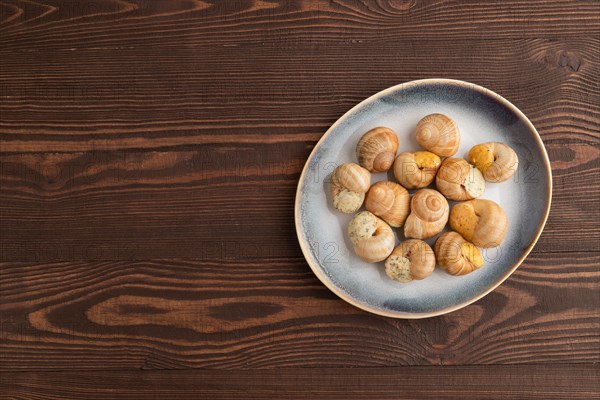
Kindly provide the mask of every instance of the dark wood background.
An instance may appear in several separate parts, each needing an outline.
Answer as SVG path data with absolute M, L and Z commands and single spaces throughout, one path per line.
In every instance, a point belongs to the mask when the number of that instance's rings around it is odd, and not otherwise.
M 170 1 L 102 0 L 88 1 L 6 0 L 0 1 L 0 219 L 0 398 L 270 398 L 480 398 L 559 399 L 592 398 L 599 395 L 600 317 L 599 123 L 600 119 L 600 1 L 508 1 L 332 0 L 184 0 Z M 357 102 L 393 84 L 428 77 L 457 78 L 482 85 L 505 96 L 528 115 L 541 134 L 551 159 L 554 178 L 553 204 L 548 223 L 534 251 L 514 275 L 486 298 L 449 315 L 421 320 L 396 320 L 368 314 L 338 299 L 319 282 L 305 262 L 295 236 L 293 209 L 296 185 L 304 163 L 313 146 L 332 123 Z

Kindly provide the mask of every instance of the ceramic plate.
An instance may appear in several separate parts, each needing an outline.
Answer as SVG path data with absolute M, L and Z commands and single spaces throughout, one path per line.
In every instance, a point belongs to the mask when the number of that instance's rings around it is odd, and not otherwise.
M 365 100 L 346 113 L 330 128 L 316 145 L 305 166 L 298 185 L 295 208 L 295 223 L 301 248 L 312 270 L 325 285 L 345 301 L 372 313 L 401 318 L 421 318 L 444 314 L 461 308 L 483 297 L 510 276 L 530 252 L 541 233 L 549 212 L 552 188 L 551 171 L 547 153 L 536 129 L 523 113 L 501 96 L 480 86 L 462 81 L 439 79 L 426 79 L 407 83 L 389 88 Z M 331 203 L 328 178 L 337 165 L 347 162 L 356 162 L 355 147 L 360 137 L 371 128 L 383 125 L 394 130 L 398 135 L 400 143 L 399 151 L 416 151 L 420 149 L 415 140 L 414 129 L 420 119 L 429 113 L 444 113 L 456 121 L 461 133 L 461 142 L 456 157 L 465 157 L 472 146 L 483 142 L 496 141 L 506 143 L 518 153 L 519 167 L 514 177 L 502 183 L 487 183 L 485 192 L 481 198 L 493 200 L 502 206 L 509 218 L 509 227 L 502 245 L 496 248 L 481 250 L 485 260 L 485 266 L 470 274 L 458 277 L 449 275 L 438 267 L 431 276 L 423 280 L 401 283 L 389 279 L 386 275 L 382 263 L 372 264 L 360 260 L 355 254 L 345 232 L 353 215 L 345 215 L 334 209 Z M 394 180 L 391 174 L 373 174 L 372 182 L 389 179 Z M 402 229 L 395 229 L 397 245 L 404 239 Z M 433 247 L 437 236 L 426 241 Z

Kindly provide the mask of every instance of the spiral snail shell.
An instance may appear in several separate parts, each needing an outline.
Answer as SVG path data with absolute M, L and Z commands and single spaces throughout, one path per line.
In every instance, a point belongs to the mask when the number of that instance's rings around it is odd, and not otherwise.
M 437 240 L 434 247 L 435 254 L 438 264 L 447 272 L 452 275 L 465 275 L 474 271 L 482 267 L 484 263 L 483 257 L 477 248 L 471 243 L 467 241 L 457 232 L 449 231 L 441 235 Z
M 377 262 L 385 260 L 390 254 L 394 248 L 395 242 L 395 238 L 392 230 L 385 222 L 368 211 L 364 211 L 357 214 L 351 221 L 348 228 L 348 235 L 354 246 L 354 249 L 357 255 L 366 262 Z
M 446 158 L 440 167 L 436 177 L 436 187 L 445 197 L 451 200 L 460 201 L 468 200 L 476 198 L 482 195 L 485 189 L 485 181 L 480 170 L 461 158 Z
M 344 213 L 355 213 L 362 205 L 365 197 L 365 193 L 369 190 L 371 178 L 370 172 L 358 165 L 353 163 L 345 163 L 336 168 L 331 177 L 331 193 L 334 207 L 338 210 Z
M 435 177 L 441 162 L 440 157 L 433 153 L 426 151 L 418 151 L 413 153 L 405 152 L 399 154 L 394 163 L 393 169 L 394 175 L 401 185 L 408 189 L 416 189 L 426 187 L 433 181 Z
M 506 144 L 497 142 L 489 142 L 474 146 L 469 152 L 468 157 L 469 161 L 477 166 L 482 172 L 485 179 L 490 182 L 502 182 L 507 180 L 514 175 L 518 167 L 518 158 L 516 152 Z
M 410 196 L 407 190 L 398 184 L 388 181 L 382 181 L 374 184 L 369 190 L 366 195 L 365 202 L 365 208 L 388 223 L 391 227 L 401 227 L 404 223 L 410 211 Z
M 430 246 L 426 242 L 415 239 L 408 239 L 395 248 L 385 262 L 385 270 L 387 275 L 392 279 L 403 283 L 426 278 L 434 271 L 436 261 L 434 253 Z
M 460 234 L 468 241 L 479 247 L 488 248 L 499 246 L 502 242 L 506 233 L 508 225 L 508 219 L 502 208 L 496 203 L 490 200 L 479 199 L 475 199 L 455 205 L 451 210 L 449 220 L 451 228 Z
M 460 134 L 457 124 L 452 119 L 445 115 L 441 114 L 430 114 L 421 119 L 418 123 L 416 129 L 416 139 L 420 146 L 441 157 L 449 157 L 453 155 L 457 152 L 460 142 Z
M 437 191 L 432 189 L 421 189 L 414 194 L 410 204 L 411 212 L 405 222 L 404 227 L 404 233 L 407 238 L 424 239 L 430 238 L 441 232 L 447 223 L 449 214 L 449 206 L 445 197 Z
M 370 130 L 362 136 L 357 145 L 356 152 L 358 159 L 360 165 L 371 172 L 384 172 L 390 169 L 394 161 L 399 144 L 398 138 L 395 132 L 388 128 L 384 127 L 378 127 Z

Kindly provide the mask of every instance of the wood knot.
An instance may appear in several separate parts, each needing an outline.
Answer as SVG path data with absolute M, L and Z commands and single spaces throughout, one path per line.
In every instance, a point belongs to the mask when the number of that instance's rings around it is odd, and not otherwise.
M 401 11 L 407 11 L 413 8 L 416 4 L 416 0 L 389 0 L 389 3 L 390 7 Z
M 579 70 L 581 63 L 581 58 L 576 54 L 569 52 L 563 52 L 558 59 L 558 63 L 560 67 L 565 68 L 569 68 L 571 71 L 576 72 Z

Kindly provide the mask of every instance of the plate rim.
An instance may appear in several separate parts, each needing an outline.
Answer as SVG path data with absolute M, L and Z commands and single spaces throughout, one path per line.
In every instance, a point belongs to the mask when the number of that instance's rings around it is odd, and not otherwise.
M 553 184 L 551 165 L 546 148 L 539 133 L 533 124 L 524 113 L 507 99 L 495 92 L 480 85 L 461 80 L 444 78 L 427 78 L 400 83 L 382 90 L 361 101 L 347 111 L 334 122 L 320 138 L 306 160 L 299 179 L 296 191 L 294 212 L 295 216 L 296 235 L 304 257 L 313 272 L 324 285 L 341 299 L 358 308 L 371 313 L 388 317 L 404 319 L 420 319 L 443 315 L 463 308 L 483 298 L 503 283 L 523 262 L 528 256 L 539 239 L 547 221 L 552 203 Z M 527 247 L 522 255 L 506 273 L 486 290 L 474 297 L 456 305 L 432 312 L 395 312 L 382 310 L 359 302 L 342 291 L 328 279 L 312 261 L 307 254 L 312 255 L 301 228 L 300 213 L 300 200 L 301 192 L 310 162 L 316 154 L 323 142 L 334 130 L 343 118 L 366 103 L 388 94 L 397 90 L 402 90 L 404 86 L 409 85 L 415 86 L 420 85 L 424 86 L 433 84 L 468 85 L 473 90 L 477 90 L 489 97 L 493 97 L 520 117 L 533 133 L 538 145 L 541 149 L 547 172 L 546 177 L 548 185 L 547 206 L 542 220 L 531 244 Z

